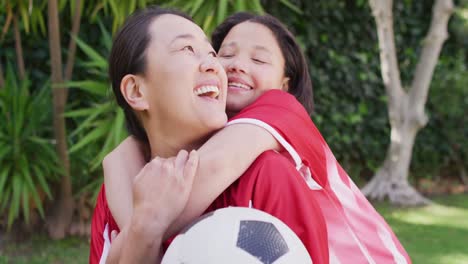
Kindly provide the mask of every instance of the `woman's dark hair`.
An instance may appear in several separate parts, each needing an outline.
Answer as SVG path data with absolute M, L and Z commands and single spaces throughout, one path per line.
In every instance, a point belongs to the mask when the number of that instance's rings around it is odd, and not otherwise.
M 176 15 L 187 19 L 193 21 L 189 16 L 181 12 L 174 10 L 161 8 L 156 6 L 151 6 L 137 11 L 127 18 L 127 20 L 116 35 L 112 47 L 109 58 L 109 77 L 111 81 L 112 87 L 117 103 L 124 111 L 128 132 L 142 142 L 148 142 L 148 137 L 140 121 L 134 111 L 126 101 L 120 90 L 121 81 L 124 76 L 128 74 L 144 74 L 146 69 L 146 51 L 151 38 L 149 32 L 149 28 L 154 19 L 162 15 L 169 14 Z
M 215 50 L 218 52 L 223 41 L 233 27 L 244 22 L 251 22 L 260 24 L 266 26 L 273 34 L 278 43 L 285 61 L 285 76 L 289 78 L 289 82 L 288 84 L 289 90 L 288 92 L 295 96 L 300 103 L 305 107 L 309 114 L 313 114 L 313 93 L 312 84 L 305 57 L 291 32 L 277 19 L 270 15 L 256 15 L 245 12 L 240 12 L 232 15 L 217 27 L 212 34 L 212 44 Z

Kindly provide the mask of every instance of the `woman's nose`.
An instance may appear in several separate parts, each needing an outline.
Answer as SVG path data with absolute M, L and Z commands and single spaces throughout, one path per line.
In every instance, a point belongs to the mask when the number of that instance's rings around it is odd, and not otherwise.
M 200 65 L 200 71 L 203 72 L 211 72 L 216 73 L 220 70 L 221 66 L 215 57 L 208 55 L 202 62 Z

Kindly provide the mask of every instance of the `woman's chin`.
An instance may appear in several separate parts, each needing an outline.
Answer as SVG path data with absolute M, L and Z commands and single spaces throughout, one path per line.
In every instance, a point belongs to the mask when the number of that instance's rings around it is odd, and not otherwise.
M 217 130 L 218 130 L 224 127 L 227 122 L 227 116 L 225 112 L 218 114 L 214 117 L 211 123 L 212 123 L 211 125 L 212 129 Z
M 217 131 L 218 130 L 223 128 L 227 122 L 227 116 L 225 112 L 221 112 L 223 113 L 218 113 L 215 115 L 210 115 L 210 117 L 209 118 L 205 118 L 202 122 L 203 130 L 205 130 L 207 134 L 208 133 L 212 133 Z

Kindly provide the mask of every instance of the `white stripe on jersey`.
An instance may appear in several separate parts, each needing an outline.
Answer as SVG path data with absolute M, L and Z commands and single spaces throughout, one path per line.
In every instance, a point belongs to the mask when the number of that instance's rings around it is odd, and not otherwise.
M 99 264 L 105 264 L 106 262 L 107 257 L 109 253 L 110 245 L 111 245 L 109 237 L 109 227 L 108 223 L 106 223 L 105 228 L 103 234 L 104 241 L 103 246 L 103 248 Z
M 319 190 L 323 188 L 311 177 L 311 173 L 308 167 L 303 165 L 302 160 L 297 152 L 278 132 L 272 127 L 268 124 L 262 121 L 256 119 L 248 118 L 240 118 L 235 120 L 234 120 L 227 123 L 226 126 L 237 124 L 250 124 L 258 126 L 268 131 L 285 149 L 293 159 L 295 163 L 297 169 L 303 177 L 310 189 L 315 190 Z

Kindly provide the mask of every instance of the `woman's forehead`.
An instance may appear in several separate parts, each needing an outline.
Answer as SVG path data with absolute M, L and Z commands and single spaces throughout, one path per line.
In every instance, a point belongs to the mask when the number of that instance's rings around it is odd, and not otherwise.
M 188 37 L 195 39 L 206 39 L 206 35 L 200 27 L 191 21 L 183 17 L 176 15 L 170 14 L 166 14 L 158 17 L 151 23 L 149 31 L 152 37 L 153 38 L 168 44 L 181 37 L 181 36 Z

